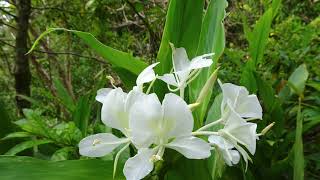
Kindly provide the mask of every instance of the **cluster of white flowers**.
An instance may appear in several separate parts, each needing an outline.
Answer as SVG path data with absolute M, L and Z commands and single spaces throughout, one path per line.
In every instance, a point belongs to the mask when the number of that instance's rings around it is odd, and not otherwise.
M 125 164 L 123 172 L 128 180 L 136 180 L 144 178 L 153 170 L 155 162 L 161 160 L 164 154 L 166 148 L 171 148 L 190 159 L 204 159 L 210 157 L 211 150 L 215 150 L 222 154 L 226 164 L 231 166 L 238 163 L 241 155 L 247 164 L 250 157 L 244 147 L 253 155 L 256 148 L 256 141 L 261 134 L 256 133 L 257 124 L 248 121 L 256 119 L 262 119 L 262 109 L 256 96 L 249 94 L 246 88 L 228 83 L 223 84 L 219 81 L 223 96 L 221 107 L 221 118 L 194 131 L 194 122 L 192 111 L 184 99 L 184 90 L 187 86 L 199 73 L 201 68 L 209 67 L 213 61 L 208 58 L 214 54 L 207 54 L 196 57 L 189 61 L 187 54 L 184 48 L 173 48 L 173 73 L 160 76 L 156 75 L 153 69 L 157 63 L 151 65 L 141 72 L 137 79 L 135 87 L 129 93 L 123 92 L 122 88 L 116 88 L 112 89 L 108 88 L 100 89 L 97 93 L 96 100 L 102 103 L 101 118 L 102 122 L 107 126 L 121 131 L 125 137 L 120 138 L 110 133 L 101 133 L 89 136 L 83 139 L 79 144 L 80 155 L 91 157 L 101 157 L 111 152 L 117 147 L 122 146 L 115 158 L 115 169 L 120 154 L 131 144 L 136 148 L 138 153 L 133 157 L 129 158 Z M 156 79 L 160 79 L 168 84 L 169 90 L 174 91 L 180 91 L 180 96 L 173 93 L 166 94 L 161 104 L 155 93 L 149 94 L 151 87 Z M 223 124 L 223 128 L 215 132 L 208 130 L 213 126 L 218 124 Z M 143 88 L 144 83 L 150 83 L 149 87 L 144 93 Z M 208 136 L 208 141 L 206 141 L 195 136 Z M 174 85 L 176 89 L 169 87 Z

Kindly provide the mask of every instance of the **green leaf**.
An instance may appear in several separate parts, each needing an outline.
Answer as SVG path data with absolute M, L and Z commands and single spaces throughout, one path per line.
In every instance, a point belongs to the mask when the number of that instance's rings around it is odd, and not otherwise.
M 304 159 L 303 144 L 302 140 L 303 122 L 303 116 L 301 116 L 301 97 L 299 97 L 299 103 L 297 115 L 296 124 L 295 145 L 294 143 L 294 180 L 303 180 L 304 178 Z
M 31 52 L 39 42 L 41 38 L 42 38 L 46 35 L 54 31 L 65 31 L 73 33 L 82 39 L 88 46 L 94 50 L 107 61 L 116 66 L 119 67 L 126 69 L 131 72 L 138 75 L 147 65 L 143 60 L 144 59 L 134 57 L 128 53 L 123 52 L 112 48 L 103 44 L 98 40 L 91 34 L 86 32 L 79 31 L 66 29 L 62 28 L 51 28 L 41 34 L 34 43 L 30 50 L 29 50 L 27 54 Z
M 6 105 L 0 98 L 0 128 L 1 126 L 0 134 L 0 138 L 4 137 L 5 136 L 9 133 L 13 131 L 13 124 L 11 122 L 11 117 L 9 115 L 9 111 L 7 111 L 6 107 L 5 109 Z M 6 142 L 0 141 L 0 154 L 4 153 L 5 152 L 11 147 L 12 147 L 12 143 L 10 142 Z
M 29 157 L 9 156 L 0 156 L 0 172 L 2 180 L 14 180 L 18 179 L 29 180 L 38 180 L 42 179 L 49 180 L 55 180 L 59 179 L 68 180 L 86 180 L 90 179 L 95 180 L 112 180 L 113 161 L 104 161 L 96 159 L 84 160 L 78 160 L 58 161 L 58 162 L 42 160 Z M 124 177 L 119 175 L 116 179 L 119 180 L 124 180 Z
M 16 154 L 25 150 L 33 147 L 36 146 L 43 144 L 53 143 L 52 142 L 51 140 L 29 140 L 31 141 L 26 141 L 19 144 L 18 144 L 12 148 L 6 153 L 4 154 L 9 155 L 16 155 Z
M 242 70 L 240 82 L 241 85 L 246 87 L 250 93 L 256 93 L 258 89 L 256 80 L 255 75 L 255 69 L 253 65 L 249 62 L 253 62 L 252 61 L 248 61 L 245 66 Z
M 251 38 L 247 40 L 249 40 L 249 52 L 254 66 L 262 62 L 262 60 L 269 35 L 270 30 L 273 17 L 273 13 L 272 8 L 270 8 L 261 16 L 255 25 L 251 35 L 250 36 L 255 38 Z
M 223 97 L 222 93 L 218 94 L 215 98 L 214 101 L 211 106 L 209 110 L 207 115 L 206 124 L 208 124 L 217 120 L 221 117 L 221 105 Z M 215 131 L 219 129 L 220 128 L 218 124 L 217 126 L 210 128 L 211 131 Z
M 14 132 L 12 133 L 11 133 L 2 138 L 1 140 L 6 140 L 16 138 L 23 138 L 32 136 L 33 135 L 27 132 Z
M 174 179 L 177 180 L 192 180 L 196 179 L 205 180 L 211 180 L 210 174 L 206 166 L 206 161 L 204 160 L 192 160 L 184 158 L 180 158 L 175 164 L 174 168 L 171 168 L 165 176 L 165 178 L 163 179 L 170 180 Z
M 86 95 L 81 97 L 80 97 L 73 113 L 73 120 L 75 124 L 79 129 L 82 133 L 83 137 L 85 137 L 87 133 L 87 127 L 89 122 L 91 105 L 89 99 L 88 95 Z
M 302 64 L 296 69 L 295 70 L 291 75 L 288 80 L 288 84 L 297 95 L 302 96 L 305 87 L 306 81 L 308 78 L 308 76 L 309 74 L 305 64 Z
M 181 47 L 185 48 L 188 54 L 189 58 L 196 56 L 196 52 L 200 35 L 202 19 L 204 0 L 171 0 L 168 9 L 164 30 L 160 47 L 157 58 L 160 63 L 157 69 L 160 74 L 167 73 L 171 70 L 172 66 L 171 49 L 169 43 L 173 43 L 177 48 Z
M 75 104 L 73 99 L 70 95 L 67 90 L 63 85 L 60 80 L 59 80 L 55 78 L 56 79 L 53 79 L 54 84 L 56 88 L 58 97 L 60 102 L 71 112 L 73 112 L 75 108 Z
M 54 153 L 51 157 L 52 162 L 53 161 L 57 161 L 68 160 L 70 155 L 70 154 L 75 153 L 76 149 L 73 147 L 64 147 L 60 149 L 55 152 Z
M 218 0 L 214 1 L 211 1 L 206 11 L 202 25 L 202 27 L 199 42 L 197 49 L 197 55 L 200 55 L 213 52 L 215 54 L 212 59 L 213 59 L 213 65 L 208 69 L 203 69 L 197 78 L 189 85 L 189 89 L 190 101 L 191 103 L 195 101 L 199 95 L 202 88 L 205 84 L 212 72 L 215 70 L 218 60 L 222 54 L 225 46 L 225 32 L 223 22 L 226 13 L 225 10 L 228 4 L 226 0 Z M 204 100 L 201 104 L 195 111 L 195 116 L 197 120 L 196 123 L 196 127 L 200 127 L 204 121 L 204 117 L 207 111 L 208 104 L 210 100 L 212 91 L 210 91 Z

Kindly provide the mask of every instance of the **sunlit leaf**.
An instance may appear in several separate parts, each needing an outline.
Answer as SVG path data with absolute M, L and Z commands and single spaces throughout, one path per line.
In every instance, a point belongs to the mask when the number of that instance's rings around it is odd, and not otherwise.
M 309 74 L 305 64 L 302 64 L 296 69 L 295 70 L 291 75 L 288 80 L 288 84 L 297 95 L 301 96 L 303 95 L 304 87 L 305 89 L 305 84 Z
M 7 156 L 0 156 L 0 172 L 2 180 L 14 180 L 18 179 L 29 180 L 39 180 L 37 179 L 54 180 L 60 179 L 67 180 L 85 180 L 89 179 L 96 180 L 112 180 L 113 161 L 104 161 L 96 159 L 84 160 L 78 160 L 58 161 L 58 162 L 42 160 L 29 157 Z M 121 175 L 114 177 L 118 180 L 124 180 L 125 178 Z

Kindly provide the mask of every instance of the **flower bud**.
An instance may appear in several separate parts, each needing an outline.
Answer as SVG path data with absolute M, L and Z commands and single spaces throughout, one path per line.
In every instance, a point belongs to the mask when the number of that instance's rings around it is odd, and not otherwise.
M 197 97 L 196 103 L 202 103 L 204 99 L 208 94 L 212 88 L 217 78 L 217 73 L 218 75 L 219 66 L 211 75 L 203 87 L 199 94 L 198 99 Z

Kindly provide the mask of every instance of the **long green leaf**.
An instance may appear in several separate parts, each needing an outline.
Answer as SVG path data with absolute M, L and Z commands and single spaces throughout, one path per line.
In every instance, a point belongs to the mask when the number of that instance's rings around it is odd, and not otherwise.
M 211 74 L 215 68 L 219 58 L 222 54 L 225 46 L 225 32 L 223 22 L 226 13 L 225 10 L 228 4 L 226 0 L 212 0 L 209 5 L 206 11 L 202 25 L 200 37 L 199 42 L 197 49 L 197 55 L 202 55 L 202 54 L 214 52 L 215 54 L 213 57 L 214 65 L 212 65 L 210 69 L 204 69 L 196 79 L 190 84 L 189 89 L 190 101 L 193 102 L 196 100 L 202 88 Z M 212 91 L 211 90 L 199 107 L 195 110 L 196 122 L 196 127 L 200 127 L 202 125 L 211 95 Z
M 251 36 L 255 38 L 250 39 L 249 44 L 249 52 L 254 64 L 255 65 L 262 62 L 262 60 L 269 35 L 269 31 L 270 32 L 273 15 L 273 13 L 272 8 L 270 8 L 261 16 L 255 25 Z
M 30 137 L 33 135 L 27 132 L 21 131 L 23 132 L 14 132 L 7 135 L 0 140 L 6 140 L 16 138 L 21 138 Z
M 91 34 L 87 32 L 72 30 L 61 28 L 51 28 L 41 34 L 34 43 L 30 50 L 27 52 L 30 53 L 44 36 L 54 31 L 65 31 L 73 33 L 82 39 L 88 46 L 94 50 L 107 61 L 116 66 L 126 69 L 135 74 L 139 74 L 147 65 L 141 58 L 138 58 L 134 57 L 128 53 L 123 52 L 112 48 L 103 44 L 98 40 Z
M 89 99 L 88 95 L 86 95 L 81 97 L 80 97 L 78 101 L 74 111 L 73 114 L 73 120 L 75 124 L 80 130 L 82 133 L 83 137 L 85 137 L 87 133 L 87 128 L 89 121 L 91 105 Z
M 303 116 L 301 116 L 301 97 L 299 97 L 299 102 L 297 115 L 296 126 L 295 142 L 294 147 L 294 180 L 303 180 L 304 178 L 304 159 L 303 144 L 302 140 L 303 122 Z
M 204 2 L 204 0 L 171 0 L 168 9 L 164 30 L 160 47 L 157 58 L 160 63 L 158 69 L 160 74 L 167 73 L 171 70 L 172 64 L 171 59 L 171 49 L 169 43 L 173 43 L 177 47 L 184 47 L 188 53 L 189 57 L 195 56 L 197 48 L 200 35 L 202 18 Z
M 15 180 L 19 179 L 28 180 L 55 180 L 59 179 L 68 180 L 112 180 L 113 161 L 104 161 L 95 159 L 85 160 L 78 160 L 58 161 L 58 162 L 42 160 L 29 157 L 7 156 L 0 156 L 0 168 L 1 180 Z M 118 180 L 125 180 L 124 176 L 120 175 L 115 178 Z
M 4 154 L 9 155 L 16 155 L 16 154 L 25 150 L 33 147 L 36 146 L 43 144 L 53 143 L 52 142 L 51 140 L 29 140 L 31 141 L 26 141 L 19 144 L 18 144 L 12 148 L 6 153 Z
M 56 79 L 53 79 L 54 84 L 56 88 L 58 97 L 61 103 L 71 112 L 73 112 L 75 108 L 75 104 L 74 101 L 70 95 L 67 90 L 63 85 L 60 80 Z

